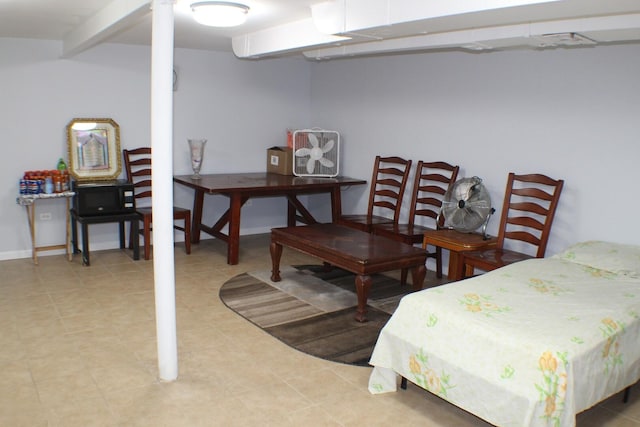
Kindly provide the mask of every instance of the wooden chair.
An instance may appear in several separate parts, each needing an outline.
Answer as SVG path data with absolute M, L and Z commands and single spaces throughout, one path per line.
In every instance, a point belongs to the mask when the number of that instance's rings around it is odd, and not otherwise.
M 367 214 L 357 214 L 343 215 L 339 218 L 338 223 L 347 226 L 371 233 L 374 225 L 386 223 L 397 224 L 399 220 L 401 205 L 412 161 L 403 159 L 399 157 L 386 157 L 376 156 L 372 177 Z
M 563 180 L 555 180 L 547 176 L 539 174 L 517 175 L 511 172 L 508 176 L 497 241 L 495 248 L 461 253 L 457 272 L 460 278 L 472 275 L 475 268 L 488 271 L 516 262 L 532 258 L 543 258 L 545 253 L 553 220 L 564 182 Z M 505 240 L 511 241 L 515 245 L 519 245 L 530 248 L 533 255 L 505 248 Z
M 437 229 L 443 225 L 444 219 L 439 215 L 444 195 L 457 178 L 460 166 L 454 166 L 444 162 L 428 162 L 418 161 L 412 191 L 412 198 L 410 211 L 407 223 L 389 224 L 377 224 L 373 226 L 373 233 L 408 244 L 422 243 L 425 231 Z M 435 258 L 437 277 L 442 277 L 442 248 L 436 246 L 435 252 L 427 254 L 429 258 Z M 407 270 L 403 269 L 401 273 L 401 283 L 406 284 Z M 432 225 L 427 227 L 422 220 Z
M 123 150 L 124 161 L 127 180 L 133 182 L 137 209 L 136 210 L 139 215 L 143 225 L 139 232 L 144 237 L 144 259 L 149 261 L 150 255 L 152 220 L 151 198 L 152 194 L 151 185 L 151 175 L 152 171 L 151 164 L 151 147 L 142 147 L 129 150 Z M 184 242 L 187 255 L 191 253 L 191 210 L 174 206 L 173 211 L 174 220 L 179 220 L 183 221 L 183 226 L 178 225 L 174 225 L 174 228 L 184 232 Z M 138 238 L 133 231 L 130 234 L 130 247 L 132 246 L 133 238 Z M 148 201 L 141 204 L 144 206 L 139 206 L 142 199 Z

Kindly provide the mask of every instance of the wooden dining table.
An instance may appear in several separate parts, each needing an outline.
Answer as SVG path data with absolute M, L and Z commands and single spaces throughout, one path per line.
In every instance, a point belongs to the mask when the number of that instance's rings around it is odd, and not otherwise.
M 328 193 L 330 197 L 332 222 L 336 223 L 341 214 L 341 191 L 344 187 L 367 184 L 365 180 L 339 176 L 330 178 L 326 177 L 301 177 L 263 172 L 252 173 L 205 174 L 196 179 L 189 175 L 174 175 L 174 182 L 194 190 L 194 198 L 192 216 L 192 243 L 196 244 L 200 242 L 200 232 L 202 231 L 227 243 L 227 263 L 233 265 L 238 264 L 239 256 L 241 208 L 250 198 L 284 196 L 287 200 L 287 227 L 293 227 L 299 222 L 305 224 L 314 224 L 319 223 L 297 197 L 301 195 Z M 229 208 L 211 225 L 203 225 L 203 216 L 204 198 L 205 194 L 214 195 L 222 195 L 229 198 Z M 227 235 L 221 230 L 228 224 Z

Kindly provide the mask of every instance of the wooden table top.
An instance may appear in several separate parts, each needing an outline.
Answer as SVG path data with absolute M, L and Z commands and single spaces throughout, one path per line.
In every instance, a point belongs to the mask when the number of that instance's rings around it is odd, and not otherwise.
M 312 225 L 272 229 L 272 242 L 281 243 L 285 245 L 319 257 L 328 262 L 359 274 L 366 274 L 414 266 L 426 260 L 427 252 L 423 249 L 419 248 L 390 239 L 337 224 L 314 224 Z
M 292 190 L 325 189 L 338 186 L 359 185 L 366 184 L 366 180 L 340 176 L 331 178 L 321 177 L 301 177 L 263 172 L 253 172 L 251 173 L 211 174 L 202 174 L 200 179 L 193 179 L 191 175 L 180 175 L 174 176 L 174 181 L 185 186 L 211 193 L 246 192 L 254 194 L 261 191 L 268 193 L 292 189 Z
M 497 242 L 497 238 L 493 236 L 489 236 L 485 237 L 483 234 L 475 232 L 471 233 L 464 232 L 448 229 L 430 230 L 424 232 L 424 244 L 435 245 L 447 249 L 457 251 L 468 251 L 495 246 Z

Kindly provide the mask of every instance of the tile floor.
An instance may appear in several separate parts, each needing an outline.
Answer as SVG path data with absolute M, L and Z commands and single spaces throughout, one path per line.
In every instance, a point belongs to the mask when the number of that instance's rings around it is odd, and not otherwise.
M 0 261 L 0 363 L 0 426 L 192 426 L 361 426 L 365 425 L 422 426 L 488 426 L 483 421 L 411 385 L 407 391 L 375 396 L 368 394 L 367 383 L 370 368 L 348 366 L 320 360 L 290 349 L 227 309 L 217 297 L 219 287 L 230 277 L 249 270 L 270 269 L 267 235 L 242 237 L 240 265 L 227 266 L 224 244 L 211 239 L 194 246 L 192 256 L 185 255 L 182 244 L 176 247 L 176 291 L 179 352 L 179 380 L 172 382 L 159 382 L 156 355 L 152 261 L 132 261 L 128 252 L 116 250 L 91 253 L 92 267 L 82 267 L 79 255 L 70 263 L 62 256 L 41 256 L 37 267 L 28 259 Z M 629 404 L 622 405 L 620 394 L 578 416 L 578 426 L 640 426 L 640 388 L 633 387 Z M 310 259 L 285 248 L 282 264 L 305 263 Z

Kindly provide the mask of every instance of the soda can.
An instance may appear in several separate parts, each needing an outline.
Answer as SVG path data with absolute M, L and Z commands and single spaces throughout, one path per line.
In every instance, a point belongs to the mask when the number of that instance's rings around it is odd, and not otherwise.
M 28 195 L 29 194 L 37 194 L 38 192 L 38 180 L 30 179 L 31 180 L 27 180 Z

